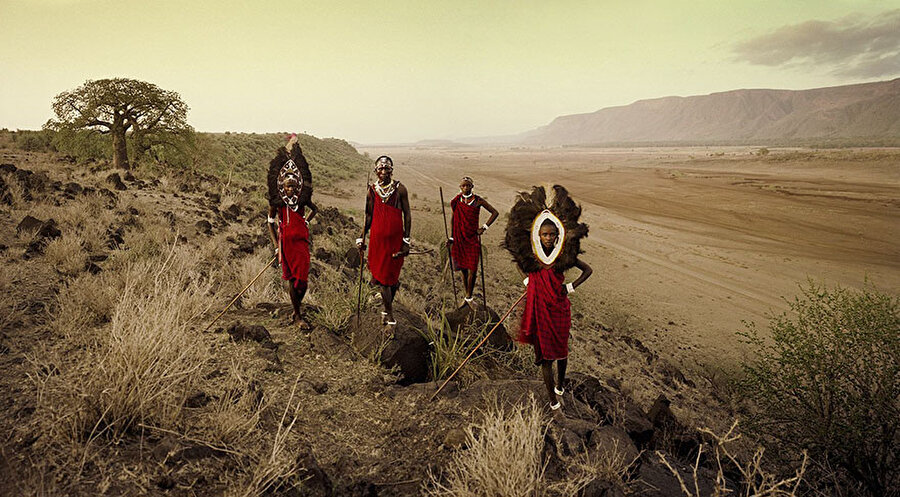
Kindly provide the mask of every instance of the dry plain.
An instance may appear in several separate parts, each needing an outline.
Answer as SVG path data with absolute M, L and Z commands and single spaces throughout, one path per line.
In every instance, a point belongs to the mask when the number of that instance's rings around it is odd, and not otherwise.
M 456 191 L 461 175 L 474 176 L 478 192 L 504 213 L 511 207 L 516 192 L 540 184 L 564 184 L 583 206 L 583 220 L 591 226 L 583 257 L 595 268 L 595 275 L 578 293 L 575 312 L 594 313 L 614 328 L 625 329 L 656 349 L 688 364 L 738 360 L 747 352 L 738 335 L 752 321 L 765 328 L 769 315 L 787 310 L 787 301 L 799 293 L 799 284 L 808 281 L 859 288 L 867 284 L 896 295 L 900 287 L 900 150 L 858 150 L 820 151 L 777 149 L 763 156 L 752 147 L 616 148 L 361 148 L 372 156 L 389 153 L 395 160 L 395 174 L 414 194 L 413 206 L 433 205 L 431 212 L 439 212 L 438 187 L 443 187 L 447 201 Z M 513 267 L 505 251 L 491 250 L 489 269 Z M 485 235 L 488 246 L 498 247 L 503 228 L 491 230 Z M 497 225 L 506 225 L 502 215 Z

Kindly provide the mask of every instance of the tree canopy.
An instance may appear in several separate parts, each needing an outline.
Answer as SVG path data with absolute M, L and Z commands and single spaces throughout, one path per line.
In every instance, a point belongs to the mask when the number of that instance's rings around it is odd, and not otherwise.
M 75 90 L 62 92 L 54 98 L 51 106 L 57 118 L 49 120 L 45 127 L 59 131 L 77 133 L 81 132 L 107 134 L 112 136 L 113 161 L 114 167 L 129 168 L 128 148 L 132 148 L 134 156 L 151 153 L 159 147 L 181 148 L 190 142 L 194 130 L 185 122 L 189 108 L 177 92 L 164 90 L 151 83 L 125 78 L 89 80 Z

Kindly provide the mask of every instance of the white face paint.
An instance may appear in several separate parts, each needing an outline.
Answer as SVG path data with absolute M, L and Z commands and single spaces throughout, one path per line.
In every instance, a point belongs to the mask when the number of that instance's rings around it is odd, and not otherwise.
M 279 193 L 287 206 L 296 211 L 299 201 L 299 193 L 303 186 L 303 180 L 298 169 L 292 160 L 288 160 L 282 167 L 279 174 L 278 183 Z M 294 180 L 296 184 L 290 196 L 285 190 L 285 183 L 290 180 Z
M 531 231 L 531 235 L 532 249 L 534 254 L 543 265 L 552 265 L 561 252 L 565 239 L 565 228 L 560 219 L 548 210 L 543 210 L 535 219 L 532 224 Z M 549 219 L 557 228 L 559 233 L 556 244 L 550 254 L 546 254 L 542 245 L 540 237 L 540 229 L 542 224 Z

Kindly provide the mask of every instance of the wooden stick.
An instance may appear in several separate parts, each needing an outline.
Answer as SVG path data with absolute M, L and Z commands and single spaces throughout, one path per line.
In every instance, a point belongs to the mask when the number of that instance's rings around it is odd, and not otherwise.
M 365 262 L 365 258 L 363 254 L 363 250 L 359 248 L 360 258 L 360 268 L 358 286 L 358 296 L 356 314 L 357 319 L 356 323 L 356 327 L 359 328 L 360 324 L 361 295 L 362 289 L 363 275 Z M 363 218 L 364 230 L 362 238 L 362 246 L 365 247 L 366 230 L 365 226 L 367 214 L 366 210 L 368 206 L 368 201 L 366 201 L 366 206 L 364 210 Z M 367 200 L 368 198 L 368 192 L 370 176 L 370 173 L 367 173 L 366 183 L 367 189 Z
M 485 280 L 484 259 L 482 245 L 481 241 L 481 237 L 479 234 L 479 256 L 481 268 L 481 279 L 482 285 L 483 303 L 487 313 L 486 288 Z
M 451 250 L 450 244 L 447 242 L 448 256 L 448 261 L 450 261 L 450 268 L 451 282 L 453 290 L 454 298 L 454 305 L 457 305 L 458 299 L 456 290 L 455 285 L 455 280 L 453 276 L 453 268 Z M 450 238 L 447 222 L 443 195 L 442 191 L 442 187 L 439 187 L 440 199 L 441 199 L 442 213 L 444 223 L 445 231 L 445 235 L 449 243 Z
M 205 332 L 209 330 L 216 321 L 241 297 L 252 284 L 256 282 L 269 267 L 276 261 L 278 256 L 272 258 L 260 272 L 234 297 L 231 301 L 214 319 L 203 331 Z
M 476 347 L 473 349 L 459 366 L 430 398 L 431 402 L 455 376 L 462 368 L 479 348 L 483 345 L 494 331 L 502 324 L 512 311 L 527 294 L 525 291 L 519 298 L 508 310 Z

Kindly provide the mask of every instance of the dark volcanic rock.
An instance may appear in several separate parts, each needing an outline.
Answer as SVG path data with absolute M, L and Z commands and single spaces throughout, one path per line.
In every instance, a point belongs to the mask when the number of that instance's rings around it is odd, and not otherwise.
M 334 493 L 332 481 L 322 468 L 321 468 L 311 450 L 301 451 L 295 462 L 298 471 L 296 477 L 301 484 L 299 495 L 311 497 L 331 497 Z
M 21 234 L 23 232 L 35 232 L 43 225 L 43 221 L 27 214 L 17 226 L 16 230 L 17 234 Z
M 476 338 L 484 327 L 488 332 L 500 319 L 499 315 L 491 309 L 476 302 L 472 302 L 446 314 L 451 334 L 461 334 L 466 338 Z M 493 332 L 488 339 L 487 344 L 495 349 L 507 351 L 512 350 L 513 342 L 507 333 L 506 328 L 501 324 Z
M 122 191 L 127 190 L 127 186 L 123 182 L 121 178 L 118 173 L 113 173 L 106 177 L 106 182 L 112 186 L 116 190 Z
M 3 163 L 5 164 L 0 164 L 0 172 L 9 173 L 15 173 L 17 169 L 17 168 L 14 164 L 8 163 Z
M 81 194 L 85 190 L 80 184 L 73 182 L 67 182 L 63 187 L 64 193 L 73 196 Z
M 372 310 L 363 311 L 361 324 L 357 325 L 354 315 L 351 325 L 353 345 L 362 355 L 367 356 L 380 353 L 377 360 L 384 366 L 390 368 L 397 366 L 403 374 L 399 384 L 406 385 L 428 381 L 430 354 L 429 344 L 417 330 L 425 329 L 425 322 L 414 313 L 406 309 L 395 301 L 394 313 L 399 325 L 389 326 L 380 324 L 380 315 L 374 314 Z
M 344 256 L 344 261 L 347 266 L 354 269 L 359 268 L 361 260 L 360 256 L 359 251 L 356 247 L 350 247 L 346 252 Z
M 241 208 L 236 204 L 232 204 L 220 212 L 223 218 L 229 221 L 234 221 L 238 219 L 241 214 Z
M 111 250 L 125 243 L 124 236 L 124 228 L 120 227 L 114 229 L 111 227 L 107 229 L 107 245 Z
M 212 233 L 212 226 L 209 221 L 205 220 L 199 220 L 195 225 L 198 232 L 202 234 L 209 235 Z
M 271 336 L 267 329 L 260 325 L 245 325 L 241 323 L 235 323 L 226 330 L 234 341 L 254 341 L 258 342 L 271 341 Z

